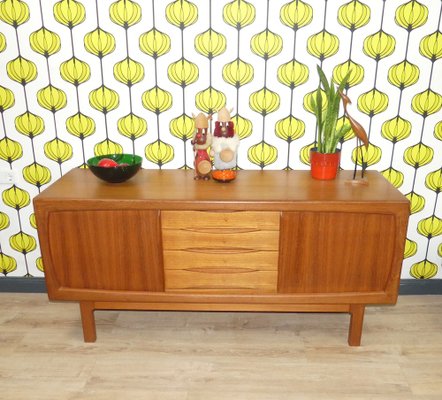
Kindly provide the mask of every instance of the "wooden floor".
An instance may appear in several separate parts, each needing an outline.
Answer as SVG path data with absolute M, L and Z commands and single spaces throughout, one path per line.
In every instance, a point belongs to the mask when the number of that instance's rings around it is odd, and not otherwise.
M 361 347 L 347 347 L 348 314 L 276 314 L 254 313 L 124 312 L 96 311 L 98 341 L 92 344 L 83 343 L 78 304 L 72 303 L 50 303 L 44 294 L 5 294 L 0 294 L 0 399 L 5 400 L 37 400 L 41 399 L 80 400 L 154 399 L 163 400 L 289 399 L 322 400 L 442 400 L 442 296 L 401 296 L 396 306 L 371 307 L 367 309 Z

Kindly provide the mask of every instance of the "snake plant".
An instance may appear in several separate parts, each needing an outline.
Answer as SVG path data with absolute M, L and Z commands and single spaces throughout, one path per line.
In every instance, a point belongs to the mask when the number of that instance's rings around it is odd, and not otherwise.
M 312 95 L 310 99 L 311 107 L 317 119 L 317 151 L 320 153 L 335 153 L 339 142 L 351 128 L 350 124 L 344 123 L 338 129 L 338 117 L 342 98 L 341 94 L 346 85 L 350 75 L 350 70 L 336 88 L 332 80 L 328 81 L 321 67 L 318 64 L 317 69 L 320 80 L 320 84 L 315 94 Z M 325 98 L 322 97 L 325 93 Z

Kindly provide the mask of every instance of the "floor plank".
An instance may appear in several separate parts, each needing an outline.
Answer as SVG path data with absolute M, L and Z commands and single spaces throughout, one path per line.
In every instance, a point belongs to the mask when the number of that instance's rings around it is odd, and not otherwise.
M 6 400 L 36 399 L 97 400 L 121 399 L 204 400 L 238 399 L 257 400 L 293 399 L 312 400 L 442 400 L 442 296 L 401 296 L 396 306 L 379 306 L 367 308 L 361 347 L 349 347 L 346 342 L 349 316 L 344 314 L 330 314 L 248 313 L 96 311 L 97 343 L 83 343 L 78 304 L 62 302 L 49 302 L 45 294 L 1 293 L 0 301 L 0 398 Z

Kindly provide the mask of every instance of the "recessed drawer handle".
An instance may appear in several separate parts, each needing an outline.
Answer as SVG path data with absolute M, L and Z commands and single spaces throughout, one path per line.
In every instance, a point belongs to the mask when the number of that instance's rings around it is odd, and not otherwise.
M 197 228 L 181 228 L 180 231 L 191 232 L 203 233 L 215 235 L 235 234 L 240 233 L 247 233 L 258 232 L 262 230 L 255 228 L 227 228 L 205 227 L 199 227 Z
M 251 253 L 258 252 L 259 250 L 247 248 L 234 247 L 226 248 L 228 247 L 218 248 L 217 248 L 195 247 L 191 247 L 193 248 L 188 248 L 184 249 L 185 251 L 198 253 L 215 254 L 232 254 Z
M 219 267 L 200 267 L 188 268 L 184 269 L 185 271 L 192 272 L 200 273 L 215 274 L 230 274 L 245 273 L 249 273 L 258 272 L 258 270 L 249 268 L 230 268 L 221 266 Z

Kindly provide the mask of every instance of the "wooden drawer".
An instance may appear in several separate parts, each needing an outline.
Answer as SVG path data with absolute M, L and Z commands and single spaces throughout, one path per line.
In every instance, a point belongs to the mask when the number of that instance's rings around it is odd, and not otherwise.
M 219 211 L 221 212 L 207 211 L 163 211 L 161 214 L 161 221 L 163 229 L 183 229 L 190 230 L 197 229 L 201 231 L 207 230 L 209 232 L 222 228 L 228 228 L 264 230 L 279 231 L 280 219 L 280 212 L 274 212 L 238 211 L 229 212 Z
M 195 268 L 194 270 L 167 270 L 165 275 L 166 285 L 166 291 L 181 292 L 211 293 L 231 294 L 272 293 L 276 292 L 277 275 L 276 271 L 261 271 L 253 270 L 253 268 L 241 270 L 215 269 L 207 269 L 207 270 Z
M 166 291 L 216 292 L 225 293 L 247 293 L 276 292 L 279 242 L 279 212 L 233 212 L 163 211 L 162 220 L 163 257 Z
M 180 250 L 196 252 L 224 252 L 233 253 L 237 252 L 244 253 L 255 251 L 269 250 L 278 251 L 279 243 L 279 213 L 267 212 L 200 212 L 188 211 L 184 212 L 164 211 L 161 216 L 163 246 L 164 250 Z

